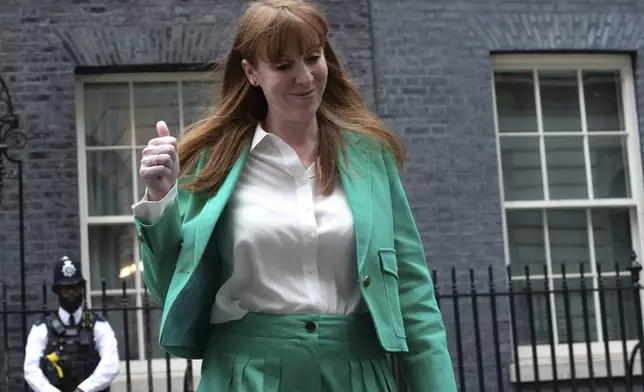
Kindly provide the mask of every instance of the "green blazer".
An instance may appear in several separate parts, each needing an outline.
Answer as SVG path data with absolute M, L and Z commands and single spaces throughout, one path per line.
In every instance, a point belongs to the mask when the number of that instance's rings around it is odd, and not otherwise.
M 351 133 L 346 133 L 347 166 L 341 153 L 338 158 L 341 179 L 354 219 L 357 254 L 356 267 L 359 274 L 362 295 L 374 323 L 383 350 L 397 353 L 411 392 L 456 392 L 453 368 L 447 348 L 445 327 L 435 297 L 433 285 L 427 266 L 423 246 L 392 155 L 378 143 Z M 216 228 L 217 222 L 234 189 L 250 150 L 250 145 L 245 149 L 215 196 L 193 193 L 180 188 L 177 199 L 156 221 L 149 225 L 135 219 L 142 247 L 143 277 L 151 296 L 163 306 L 158 343 L 169 353 L 179 357 L 195 359 L 202 359 L 211 328 L 209 318 L 216 294 L 223 281 L 215 236 L 228 235 Z M 203 156 L 195 170 L 200 171 L 205 161 Z

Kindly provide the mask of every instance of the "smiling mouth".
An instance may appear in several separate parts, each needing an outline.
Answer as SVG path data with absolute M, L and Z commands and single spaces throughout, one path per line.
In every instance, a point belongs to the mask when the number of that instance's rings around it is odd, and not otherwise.
M 301 93 L 294 93 L 293 95 L 300 98 L 306 98 L 311 96 L 314 94 L 315 90 L 312 90 L 307 92 Z

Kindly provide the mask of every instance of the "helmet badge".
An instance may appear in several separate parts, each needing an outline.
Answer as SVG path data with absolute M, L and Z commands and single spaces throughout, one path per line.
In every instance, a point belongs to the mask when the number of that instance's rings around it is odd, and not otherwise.
M 62 268 L 62 272 L 65 277 L 72 277 L 76 273 L 76 269 L 71 260 L 66 258 L 64 261 Z

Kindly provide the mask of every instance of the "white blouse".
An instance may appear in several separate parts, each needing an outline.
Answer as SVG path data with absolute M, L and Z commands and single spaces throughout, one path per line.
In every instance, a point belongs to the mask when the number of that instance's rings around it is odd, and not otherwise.
M 353 219 L 340 178 L 336 180 L 334 191 L 330 196 L 316 195 L 315 164 L 305 169 L 294 150 L 278 136 L 266 132 L 258 124 L 251 146 L 250 152 L 234 191 L 221 216 L 216 230 L 232 234 L 216 236 L 227 279 L 218 292 L 211 313 L 211 323 L 218 323 L 239 319 L 249 312 L 260 312 L 282 314 L 295 314 L 312 313 L 346 315 L 363 309 L 357 274 L 356 249 Z M 143 199 L 132 207 L 135 215 L 142 221 L 149 224 L 157 220 L 176 198 L 176 184 L 165 198 L 157 202 L 147 201 L 147 192 Z

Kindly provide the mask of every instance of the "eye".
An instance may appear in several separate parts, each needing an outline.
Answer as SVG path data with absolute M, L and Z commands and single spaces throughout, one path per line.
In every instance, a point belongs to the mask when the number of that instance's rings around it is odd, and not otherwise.
M 307 60 L 308 61 L 312 63 L 316 62 L 322 57 L 318 54 L 315 54 L 308 57 Z
M 285 71 L 289 69 L 290 68 L 290 64 L 279 64 L 274 67 L 277 71 Z

